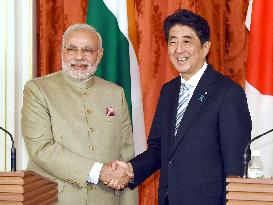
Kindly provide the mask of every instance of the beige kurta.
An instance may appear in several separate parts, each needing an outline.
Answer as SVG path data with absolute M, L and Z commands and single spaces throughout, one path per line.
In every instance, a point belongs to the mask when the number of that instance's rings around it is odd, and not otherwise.
M 59 196 L 59 200 L 58 204 L 67 205 L 138 205 L 137 190 L 131 190 L 127 188 L 120 192 L 115 192 L 101 183 L 94 185 L 85 183 L 94 162 L 109 162 L 117 159 L 126 161 L 130 159 L 134 156 L 132 133 L 130 118 L 123 90 L 122 88 L 110 82 L 104 80 L 95 76 L 86 82 L 76 81 L 65 74 L 61 71 L 39 78 L 33 79 L 26 83 L 24 90 L 24 98 L 22 112 L 22 131 L 29 155 L 29 159 L 28 168 L 40 174 L 58 182 Z M 111 106 L 114 110 L 114 116 L 106 117 L 106 109 Z

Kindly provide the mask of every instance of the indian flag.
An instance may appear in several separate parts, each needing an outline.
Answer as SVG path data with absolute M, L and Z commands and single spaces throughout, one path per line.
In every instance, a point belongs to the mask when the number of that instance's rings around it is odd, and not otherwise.
M 87 23 L 93 26 L 101 35 L 103 41 L 104 55 L 96 73 L 99 76 L 105 79 L 116 83 L 124 88 L 127 102 L 132 119 L 134 143 L 135 151 L 136 155 L 142 153 L 146 148 L 146 141 L 144 123 L 144 119 L 142 98 L 140 80 L 139 69 L 136 55 L 137 45 L 137 37 L 136 26 L 134 16 L 134 1 L 130 0 L 88 0 Z
M 252 133 L 252 138 L 273 128 L 273 0 L 250 0 L 246 23 L 247 26 L 250 30 L 250 36 L 248 56 L 246 75 L 246 83 L 245 87 L 248 100 L 248 103 L 252 119 L 253 128 Z M 259 149 L 261 154 L 261 158 L 265 166 L 265 177 L 273 177 L 273 132 L 261 138 L 256 140 L 252 148 L 253 149 Z

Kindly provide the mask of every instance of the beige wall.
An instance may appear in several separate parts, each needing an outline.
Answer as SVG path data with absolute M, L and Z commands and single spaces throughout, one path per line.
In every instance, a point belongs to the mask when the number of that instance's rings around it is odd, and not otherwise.
M 17 150 L 17 169 L 23 169 L 26 167 L 27 159 L 27 155 L 21 134 L 21 129 L 20 122 L 22 102 L 22 92 L 25 82 L 33 76 L 33 70 L 35 63 L 33 55 L 35 48 L 33 37 L 35 37 L 33 29 L 34 18 L 33 17 L 34 0 L 18 0 L 14 1 L 6 0 L 0 0 L 0 47 L 0 126 L 8 130 L 14 137 Z M 9 136 L 0 131 L 0 171 L 10 171 L 10 152 L 11 142 Z

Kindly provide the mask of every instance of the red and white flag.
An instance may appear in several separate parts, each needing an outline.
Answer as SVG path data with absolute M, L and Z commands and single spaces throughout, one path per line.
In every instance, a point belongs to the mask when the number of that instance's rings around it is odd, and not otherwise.
M 248 12 L 246 20 L 246 25 L 250 31 L 250 36 L 246 75 L 246 83 L 245 88 L 252 120 L 253 129 L 252 132 L 252 138 L 273 128 L 273 0 L 250 0 Z M 259 139 L 253 143 L 252 149 L 259 149 L 261 154 L 261 158 L 265 166 L 265 177 L 273 177 L 273 133 L 271 133 Z

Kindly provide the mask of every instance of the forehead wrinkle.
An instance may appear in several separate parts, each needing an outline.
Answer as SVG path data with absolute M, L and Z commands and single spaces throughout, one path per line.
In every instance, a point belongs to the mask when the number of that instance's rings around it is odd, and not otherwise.
M 94 33 L 86 32 L 87 31 L 83 31 L 79 30 L 81 31 L 75 31 L 69 34 L 66 38 L 64 42 L 64 46 L 71 44 L 76 45 L 81 45 L 94 47 L 95 44 L 99 45 L 99 40 L 98 36 Z

